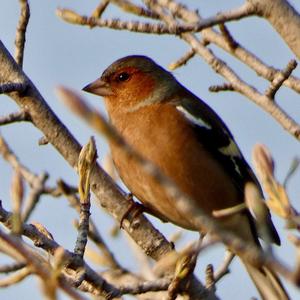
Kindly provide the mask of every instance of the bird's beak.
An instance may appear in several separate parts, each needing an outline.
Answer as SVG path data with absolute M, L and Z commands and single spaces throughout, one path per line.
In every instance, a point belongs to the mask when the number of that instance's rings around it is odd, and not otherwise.
M 93 82 L 85 86 L 82 90 L 90 93 L 104 97 L 113 95 L 113 93 L 108 83 L 107 83 L 99 78 Z

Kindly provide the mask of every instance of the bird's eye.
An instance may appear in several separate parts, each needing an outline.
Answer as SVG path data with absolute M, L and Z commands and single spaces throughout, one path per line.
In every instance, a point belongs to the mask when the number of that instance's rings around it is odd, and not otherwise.
M 127 73 L 127 72 L 123 72 L 119 74 L 117 78 L 119 82 L 120 81 L 123 82 L 128 80 L 130 78 L 130 74 Z

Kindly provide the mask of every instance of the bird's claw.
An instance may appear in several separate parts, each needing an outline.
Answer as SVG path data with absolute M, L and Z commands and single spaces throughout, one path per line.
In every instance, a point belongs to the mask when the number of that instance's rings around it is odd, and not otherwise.
M 130 205 L 122 217 L 120 221 L 120 227 L 122 230 L 124 220 L 128 218 L 130 215 L 130 219 L 134 219 L 135 218 L 146 210 L 145 206 L 144 205 L 134 201 L 133 199 L 133 195 L 130 193 L 128 194 L 127 194 L 126 198 L 131 202 Z

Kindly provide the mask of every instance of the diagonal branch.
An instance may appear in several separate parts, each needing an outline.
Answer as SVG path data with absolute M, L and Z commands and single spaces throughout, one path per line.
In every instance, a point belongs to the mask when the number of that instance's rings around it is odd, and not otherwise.
M 207 28 L 201 32 L 204 39 L 209 43 L 213 43 L 230 54 L 238 59 L 242 62 L 247 65 L 251 68 L 259 75 L 270 81 L 274 80 L 275 76 L 280 73 L 280 70 L 266 64 L 254 54 L 245 48 L 236 41 L 234 40 L 235 46 L 233 50 L 231 46 L 227 41 L 226 37 L 218 32 L 211 28 Z M 169 9 L 171 13 L 175 16 L 187 22 L 195 23 L 200 21 L 201 17 L 198 12 L 187 9 L 183 4 L 177 3 L 172 0 L 159 0 L 160 5 Z M 290 76 L 283 84 L 287 86 L 300 93 L 300 79 L 294 76 Z
M 275 95 L 280 88 L 283 84 L 290 76 L 293 71 L 297 66 L 297 64 L 296 60 L 291 60 L 283 71 L 276 76 L 267 90 L 266 90 L 265 94 L 270 100 L 274 100 Z
M 287 279 L 296 284 L 300 283 L 295 282 L 294 273 L 285 266 L 269 252 L 265 253 L 256 246 L 246 243 L 233 233 L 222 228 L 216 220 L 204 213 L 199 206 L 195 204 L 194 200 L 181 191 L 168 177 L 164 176 L 156 166 L 152 162 L 147 160 L 133 149 L 113 127 L 105 119 L 101 114 L 90 107 L 77 95 L 72 91 L 65 88 L 60 88 L 59 91 L 65 103 L 75 112 L 112 143 L 114 143 L 121 148 L 124 153 L 128 155 L 138 163 L 141 168 L 155 180 L 160 183 L 166 193 L 174 199 L 174 203 L 180 210 L 182 214 L 188 215 L 192 218 L 195 225 L 202 229 L 215 235 L 234 252 L 250 263 L 256 265 L 265 265 L 279 272 Z
M 198 40 L 196 36 L 190 33 L 184 33 L 180 35 L 182 39 L 186 41 L 196 52 L 199 55 L 218 73 L 224 77 L 232 86 L 234 90 L 247 97 L 266 111 L 286 130 L 297 139 L 300 140 L 300 125 L 293 120 L 282 108 L 273 101 L 272 101 L 266 96 L 260 93 L 253 87 L 249 85 L 245 82 L 223 61 L 216 56 L 211 50 L 207 48 Z M 160 1 L 167 1 L 165 0 L 158 0 L 158 3 L 154 0 L 145 0 L 161 17 L 162 20 L 171 25 L 177 22 L 175 20 L 172 16 L 166 16 L 163 12 L 162 7 L 159 5 Z
M 48 140 L 66 160 L 69 164 L 75 168 L 81 148 L 81 146 L 67 129 L 61 122 L 47 104 L 39 92 L 21 69 L 20 69 L 2 43 L 0 43 L 0 61 L 1 65 L 0 82 L 6 82 L 17 81 L 23 83 L 28 81 L 28 87 L 24 94 L 13 93 L 11 96 L 22 109 L 26 108 L 31 117 L 33 122 L 38 129 L 41 130 Z M 92 190 L 101 204 L 114 218 L 120 222 L 123 216 L 128 209 L 130 205 L 124 196 L 124 194 L 121 190 L 97 164 L 93 170 L 91 176 L 91 184 Z M 172 246 L 152 225 L 143 215 L 139 215 L 135 220 L 135 227 L 129 222 L 124 228 L 145 252 L 154 259 L 158 259 L 168 252 L 172 250 Z

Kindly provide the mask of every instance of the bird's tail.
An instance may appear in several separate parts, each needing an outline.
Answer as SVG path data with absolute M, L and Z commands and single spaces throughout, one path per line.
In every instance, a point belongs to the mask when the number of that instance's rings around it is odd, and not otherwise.
M 258 268 L 244 261 L 243 262 L 250 276 L 261 296 L 262 300 L 288 300 L 290 299 L 280 280 L 276 274 L 266 266 L 262 266 Z

